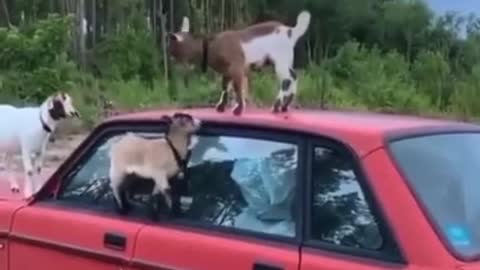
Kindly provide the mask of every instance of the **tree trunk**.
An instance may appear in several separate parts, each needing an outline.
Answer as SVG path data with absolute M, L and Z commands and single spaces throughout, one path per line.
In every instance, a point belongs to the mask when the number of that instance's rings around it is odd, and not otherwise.
M 54 0 L 49 0 L 49 13 L 54 13 Z
M 110 10 L 109 1 L 108 0 L 104 0 L 104 14 L 103 18 L 104 22 L 104 33 L 106 34 L 110 33 L 112 27 L 111 26 L 111 14 Z
M 92 28 L 91 39 L 92 48 L 94 48 L 96 44 L 97 26 L 97 4 L 96 6 L 97 1 L 95 0 L 91 0 L 91 24 Z
M 85 50 L 86 50 L 86 31 L 85 4 L 85 0 L 78 0 L 78 8 L 77 12 L 78 16 L 78 43 L 79 63 L 82 70 L 85 70 L 86 64 Z
M 174 20 L 175 9 L 174 0 L 170 0 L 169 3 L 169 28 L 171 32 L 174 32 L 175 27 Z
M 168 59 L 166 43 L 166 14 L 163 13 L 163 0 L 159 0 L 160 21 L 161 33 L 161 46 L 162 50 L 164 74 L 165 86 L 168 87 L 168 76 L 169 72 L 168 65 Z
M 221 27 L 220 31 L 226 30 L 225 29 L 225 0 L 221 0 L 221 24 L 220 22 Z
M 3 12 L 5 19 L 5 21 L 7 28 L 10 28 L 11 24 L 9 13 L 8 7 L 6 1 L 7 0 L 0 0 L 2 5 Z
M 211 28 L 212 28 L 211 23 L 212 17 L 211 19 L 210 8 L 210 2 L 209 0 L 205 0 L 205 8 L 204 12 L 205 16 L 205 21 L 206 29 L 205 33 L 209 33 L 213 32 Z
M 66 10 L 65 1 L 63 0 L 59 0 L 60 4 L 60 14 L 62 14 L 64 16 L 66 14 Z
M 158 36 L 157 33 L 157 16 L 159 15 L 157 11 L 158 11 L 157 4 L 157 0 L 153 0 L 152 5 L 152 34 L 154 42 L 153 46 L 156 48 Z M 161 1 L 163 0 L 159 0 Z

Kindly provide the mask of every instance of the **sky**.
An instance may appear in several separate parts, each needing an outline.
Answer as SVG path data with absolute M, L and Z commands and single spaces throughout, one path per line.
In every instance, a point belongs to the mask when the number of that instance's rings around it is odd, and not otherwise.
M 464 14 L 468 14 L 473 11 L 477 16 L 480 16 L 480 0 L 425 0 L 437 14 L 442 14 L 450 10 L 457 11 Z
M 425 0 L 436 14 L 437 15 L 443 15 L 447 11 L 454 11 L 458 12 L 462 15 L 468 15 L 473 12 L 476 16 L 480 16 L 480 0 Z M 460 35 L 461 39 L 466 37 L 466 30 L 465 26 L 464 26 Z

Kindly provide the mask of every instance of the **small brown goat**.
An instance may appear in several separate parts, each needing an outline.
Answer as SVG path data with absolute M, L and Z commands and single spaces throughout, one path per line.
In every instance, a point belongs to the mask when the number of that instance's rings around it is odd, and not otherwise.
M 258 68 L 267 63 L 273 65 L 280 83 L 280 89 L 272 109 L 275 113 L 288 111 L 297 91 L 297 76 L 293 68 L 294 54 L 294 48 L 299 38 L 304 35 L 309 26 L 311 17 L 309 11 L 303 11 L 298 15 L 296 25 L 291 27 L 277 21 L 271 21 L 255 24 L 240 30 L 231 30 L 218 33 L 209 38 L 195 38 L 190 33 L 190 23 L 188 18 L 184 16 L 180 32 L 169 34 L 170 40 L 169 50 L 172 57 L 179 63 L 188 64 L 200 63 L 204 72 L 209 65 L 214 70 L 222 75 L 222 93 L 216 107 L 217 112 L 224 112 L 228 101 L 228 94 L 233 86 L 237 103 L 233 111 L 234 115 L 239 115 L 243 112 L 245 105 L 244 91 L 248 91 L 248 73 L 250 68 L 254 67 Z
M 167 122 L 168 130 L 164 138 L 150 139 L 144 138 L 131 133 L 125 135 L 111 147 L 110 154 L 110 172 L 109 170 L 110 183 L 118 208 L 122 212 L 129 211 L 129 205 L 126 196 L 126 192 L 131 183 L 127 181 L 128 176 L 135 175 L 137 180 L 143 178 L 148 178 L 153 179 L 154 185 L 152 191 L 152 199 L 157 201 L 152 204 L 154 208 L 158 202 L 157 195 L 163 195 L 164 201 L 171 210 L 172 202 L 170 191 L 169 180 L 184 171 L 185 167 L 188 148 L 192 134 L 199 129 L 201 122 L 197 119 L 188 114 L 181 113 L 177 113 L 172 116 L 164 116 L 162 119 Z

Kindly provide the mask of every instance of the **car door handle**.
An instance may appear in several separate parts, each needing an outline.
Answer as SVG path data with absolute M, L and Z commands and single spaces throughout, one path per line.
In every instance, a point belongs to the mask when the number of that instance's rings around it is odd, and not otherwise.
M 254 263 L 253 268 L 253 270 L 283 270 L 283 268 L 275 265 L 263 263 L 256 262 L 258 263 Z
M 107 248 L 117 250 L 125 250 L 127 239 L 126 241 L 126 237 L 120 234 L 114 233 L 105 233 L 104 238 L 104 246 Z

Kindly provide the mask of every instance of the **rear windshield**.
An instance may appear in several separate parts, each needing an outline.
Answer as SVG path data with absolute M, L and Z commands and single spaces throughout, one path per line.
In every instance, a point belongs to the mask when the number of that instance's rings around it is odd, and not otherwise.
M 442 236 L 455 251 L 463 257 L 477 257 L 480 253 L 480 133 L 455 133 L 424 136 L 398 140 L 391 143 L 390 147 L 394 158 L 434 223 Z

